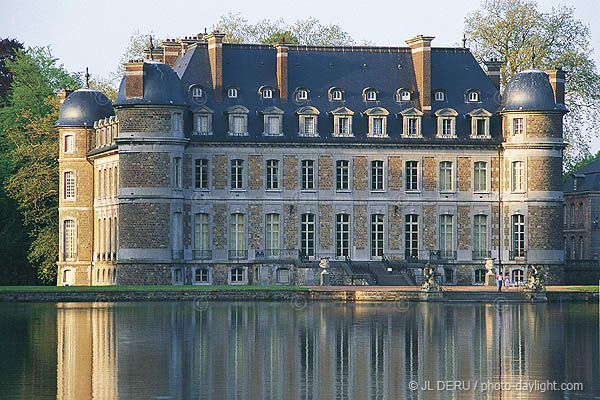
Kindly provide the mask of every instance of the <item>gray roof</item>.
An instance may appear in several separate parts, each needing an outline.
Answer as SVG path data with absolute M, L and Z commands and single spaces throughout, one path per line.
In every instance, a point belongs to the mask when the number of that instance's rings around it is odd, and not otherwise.
M 84 126 L 93 127 L 94 121 L 114 115 L 114 109 L 109 99 L 103 94 L 96 90 L 88 88 L 82 88 L 71 93 L 65 100 L 61 108 L 58 120 L 56 126 Z
M 556 104 L 552 87 L 548 79 L 548 75 L 541 70 L 531 69 L 522 72 L 513 77 L 506 86 L 500 111 L 566 111 L 564 104 Z
M 140 104 L 143 105 L 186 105 L 186 100 L 183 93 L 179 76 L 167 65 L 156 61 L 146 60 L 143 65 L 143 98 L 133 98 L 127 99 L 125 95 L 126 80 L 126 76 L 122 77 L 115 106 Z
M 574 192 L 574 179 L 577 178 L 577 188 L 576 192 L 591 191 L 600 191 L 600 159 L 598 159 L 576 171 L 568 177 L 564 185 L 563 190 L 565 193 Z

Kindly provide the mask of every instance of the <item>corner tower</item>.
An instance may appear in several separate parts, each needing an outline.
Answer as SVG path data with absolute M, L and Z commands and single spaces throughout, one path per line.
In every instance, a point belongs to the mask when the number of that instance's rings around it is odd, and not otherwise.
M 113 107 L 109 99 L 99 91 L 88 88 L 83 88 L 70 93 L 66 91 L 61 93 L 63 101 L 57 125 L 60 143 L 59 148 L 59 253 L 57 285 L 91 285 L 91 276 L 93 256 L 94 210 L 94 187 L 93 168 L 86 156 L 91 147 L 91 143 L 94 131 L 94 121 L 114 115 Z
M 562 281 L 564 257 L 562 227 L 563 204 L 562 181 L 563 150 L 565 146 L 563 139 L 563 117 L 567 110 L 564 104 L 564 73 L 560 70 L 546 72 L 533 69 L 518 73 L 507 85 L 499 112 L 502 118 L 503 134 L 503 155 L 502 220 L 505 253 L 502 258 L 506 273 L 521 269 L 521 273 L 526 273 L 525 264 L 534 264 L 546 269 L 548 284 Z M 555 80 L 562 79 L 562 86 L 549 81 L 549 74 Z

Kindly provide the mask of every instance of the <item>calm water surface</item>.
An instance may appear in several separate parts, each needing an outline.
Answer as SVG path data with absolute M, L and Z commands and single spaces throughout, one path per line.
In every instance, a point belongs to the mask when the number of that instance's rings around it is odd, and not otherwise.
M 404 304 L 368 304 L 232 302 L 0 304 L 0 399 L 375 399 L 581 399 L 600 398 L 599 320 L 598 304 L 531 304 L 509 305 Z M 551 391 L 548 383 L 556 382 L 556 390 Z M 575 390 L 574 384 L 583 384 L 583 390 Z M 560 384 L 572 385 L 561 390 Z

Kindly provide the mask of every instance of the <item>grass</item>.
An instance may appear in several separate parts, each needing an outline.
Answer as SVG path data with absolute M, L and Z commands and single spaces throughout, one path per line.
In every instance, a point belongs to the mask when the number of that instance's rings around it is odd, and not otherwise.
M 102 291 L 185 291 L 204 291 L 227 290 L 297 290 L 301 287 L 293 286 L 280 286 L 238 285 L 187 285 L 183 286 L 163 285 L 150 285 L 146 286 L 70 286 L 66 287 L 62 286 L 0 286 L 0 292 L 20 291 L 45 292 Z
M 589 285 L 585 286 L 574 286 L 566 287 L 570 290 L 580 291 L 593 292 L 599 292 L 600 290 L 600 286 L 596 285 Z

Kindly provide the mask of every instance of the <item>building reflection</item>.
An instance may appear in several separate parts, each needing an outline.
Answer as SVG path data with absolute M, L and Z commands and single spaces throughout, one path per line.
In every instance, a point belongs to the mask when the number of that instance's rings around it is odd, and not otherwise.
M 598 329 L 587 314 L 571 314 L 550 305 L 481 305 L 413 304 L 406 310 L 399 310 L 392 304 L 349 304 L 315 303 L 299 310 L 286 303 L 236 303 L 214 302 L 205 309 L 198 309 L 191 303 L 60 304 L 58 311 L 58 399 L 190 398 L 211 399 L 319 399 L 352 398 L 360 399 L 489 398 L 544 399 L 549 393 L 506 391 L 481 391 L 481 386 L 472 389 L 468 395 L 450 390 L 438 392 L 439 382 L 460 381 L 466 384 L 529 382 L 547 380 L 584 382 L 585 391 L 600 389 L 592 378 L 598 376 Z M 430 387 L 433 391 L 411 390 L 408 384 L 416 380 L 420 387 Z

